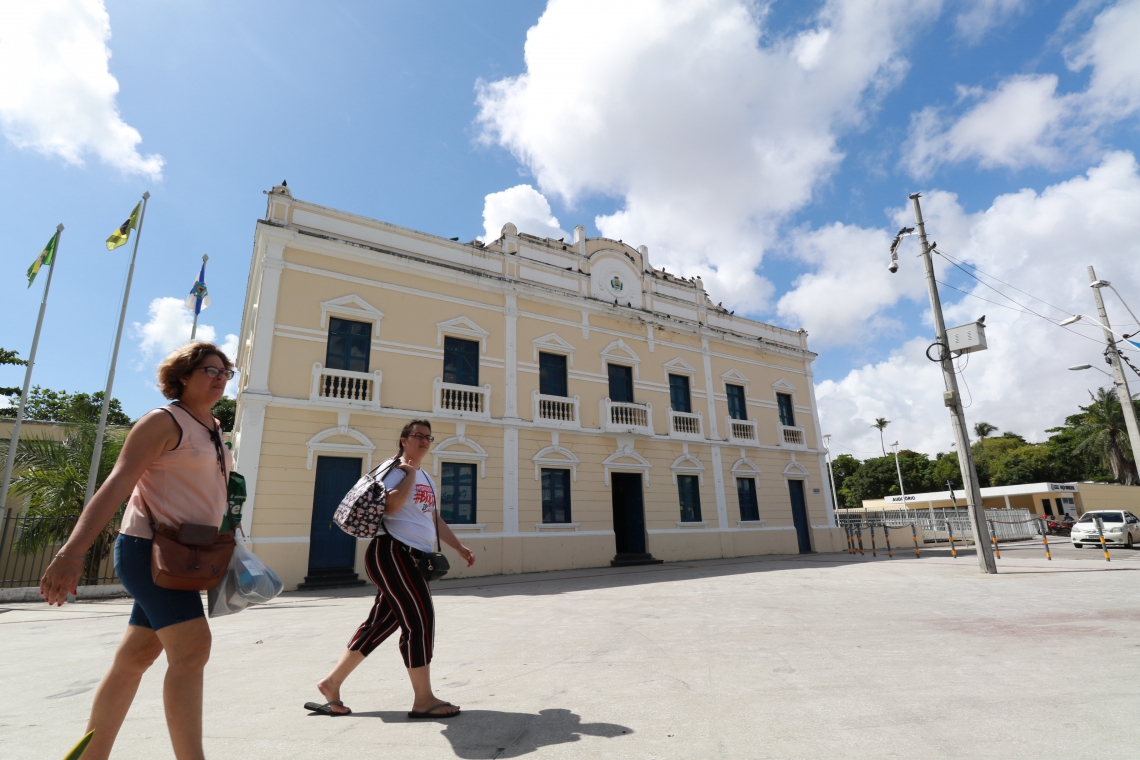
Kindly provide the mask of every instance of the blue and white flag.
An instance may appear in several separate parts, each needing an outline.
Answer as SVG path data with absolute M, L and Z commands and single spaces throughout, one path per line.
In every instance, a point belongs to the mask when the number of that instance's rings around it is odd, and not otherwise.
M 198 279 L 194 284 L 185 302 L 185 307 L 196 315 L 200 314 L 201 311 L 210 305 L 210 298 L 206 287 L 205 278 L 205 261 L 202 266 Z

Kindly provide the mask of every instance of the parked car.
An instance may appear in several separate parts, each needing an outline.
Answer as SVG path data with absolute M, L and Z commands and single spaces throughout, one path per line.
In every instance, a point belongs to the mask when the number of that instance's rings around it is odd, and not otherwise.
M 1122 546 L 1131 550 L 1136 542 L 1140 542 L 1140 518 L 1128 511 L 1098 511 L 1085 513 L 1072 527 L 1070 534 L 1074 548 L 1081 548 L 1086 544 L 1100 546 L 1100 533 L 1095 519 L 1099 517 L 1103 525 L 1105 545 Z

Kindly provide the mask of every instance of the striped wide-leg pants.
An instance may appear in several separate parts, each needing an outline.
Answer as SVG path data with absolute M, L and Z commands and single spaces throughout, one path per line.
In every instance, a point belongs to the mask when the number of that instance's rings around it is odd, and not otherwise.
M 426 666 L 431 662 L 434 642 L 434 608 L 428 584 L 418 569 L 417 559 L 422 553 L 397 541 L 387 534 L 374 538 L 366 552 L 366 568 L 369 579 L 379 588 L 375 601 L 367 620 L 357 629 L 347 647 L 366 656 L 397 630 L 401 630 L 399 648 L 406 667 L 415 668 Z

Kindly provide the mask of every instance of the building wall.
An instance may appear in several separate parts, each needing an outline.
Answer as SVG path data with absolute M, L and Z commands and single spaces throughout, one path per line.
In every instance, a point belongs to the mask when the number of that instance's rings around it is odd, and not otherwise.
M 506 226 L 503 238 L 485 247 L 460 244 L 294 200 L 274 190 L 265 222 L 258 225 L 239 352 L 241 387 L 234 438 L 237 466 L 251 486 L 243 521 L 256 551 L 293 587 L 306 576 L 317 456 L 358 456 L 373 467 L 395 452 L 399 428 L 414 416 L 430 418 L 437 444 L 424 466 L 437 477 L 443 460 L 477 463 L 477 527 L 453 526 L 478 559 L 469 571 L 453 556 L 453 575 L 479 575 L 606 565 L 614 555 L 613 509 L 608 470 L 643 472 L 648 551 L 667 561 L 797 551 L 787 479 L 803 479 L 814 550 L 838 551 L 843 537 L 833 524 L 818 436 L 805 334 L 744 320 L 712 305 L 699 284 L 653 270 L 644 252 L 611 240 L 582 238 L 571 244 L 519 236 Z M 379 385 L 379 402 L 321 398 L 315 390 L 325 362 L 329 316 L 373 323 L 369 374 Z M 441 408 L 436 387 L 443 377 L 443 339 L 448 335 L 479 341 L 479 388 L 490 388 L 486 413 L 462 413 Z M 539 350 L 567 354 L 569 395 L 579 403 L 577 424 L 564 425 L 535 417 Z M 651 407 L 652 432 L 609 429 L 605 415 L 609 361 L 634 367 L 634 401 Z M 544 525 L 535 457 L 573 471 L 571 526 Z M 701 435 L 685 440 L 669 434 L 669 372 L 689 376 L 692 412 L 700 415 Z M 755 441 L 727 441 L 725 380 L 746 386 L 748 418 L 757 422 Z M 702 523 L 680 525 L 676 473 L 699 475 Z M 740 474 L 757 480 L 760 522 L 741 526 L 734 479 Z M 776 392 L 792 393 L 801 443 L 787 444 L 778 419 Z M 631 300 L 616 307 L 597 297 L 591 270 L 620 285 Z

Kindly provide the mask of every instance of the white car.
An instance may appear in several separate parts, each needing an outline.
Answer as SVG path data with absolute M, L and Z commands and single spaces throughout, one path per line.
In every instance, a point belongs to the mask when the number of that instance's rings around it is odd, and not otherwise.
M 1140 543 L 1140 518 L 1128 511 L 1098 511 L 1085 513 L 1072 527 L 1071 532 L 1072 545 L 1076 548 L 1081 548 L 1086 544 L 1100 547 L 1100 535 L 1095 518 L 1099 517 L 1103 527 L 1105 544 L 1132 549 L 1136 543 Z

